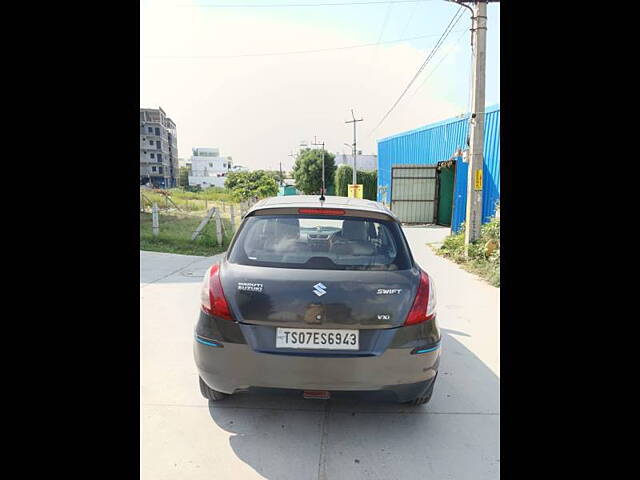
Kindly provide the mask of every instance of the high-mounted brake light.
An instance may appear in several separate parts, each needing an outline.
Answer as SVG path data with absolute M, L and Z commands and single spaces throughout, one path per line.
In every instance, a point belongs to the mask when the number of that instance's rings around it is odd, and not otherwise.
M 436 304 L 435 285 L 433 280 L 429 275 L 422 271 L 420 273 L 420 281 L 414 302 L 404 324 L 405 325 L 412 325 L 421 323 L 433 319 L 435 316 Z
M 298 214 L 308 214 L 329 215 L 333 215 L 340 216 L 345 215 L 345 210 L 336 209 L 314 208 L 302 208 L 298 209 Z
M 233 320 L 229 307 L 224 294 L 220 279 L 219 264 L 215 264 L 207 270 L 203 279 L 201 290 L 201 305 L 203 310 L 209 314 L 227 320 Z

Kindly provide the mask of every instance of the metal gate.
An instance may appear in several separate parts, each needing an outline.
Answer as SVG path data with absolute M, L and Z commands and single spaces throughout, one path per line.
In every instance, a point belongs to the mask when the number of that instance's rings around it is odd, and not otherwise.
M 434 223 L 436 198 L 436 165 L 398 165 L 392 166 L 391 177 L 392 184 L 391 193 L 391 209 L 403 223 Z

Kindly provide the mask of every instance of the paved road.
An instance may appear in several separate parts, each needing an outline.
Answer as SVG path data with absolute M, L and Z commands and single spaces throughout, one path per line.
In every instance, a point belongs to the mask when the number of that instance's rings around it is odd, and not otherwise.
M 209 404 L 200 396 L 192 353 L 192 333 L 198 310 L 200 280 L 213 258 L 141 252 L 141 361 L 142 479 L 385 479 L 499 479 L 499 291 L 431 252 L 424 243 L 441 241 L 447 230 L 440 228 L 404 228 L 416 259 L 436 279 L 438 296 L 438 320 L 443 332 L 443 353 L 438 381 L 431 403 L 421 407 L 341 400 L 319 401 L 294 397 L 237 395 L 217 404 Z

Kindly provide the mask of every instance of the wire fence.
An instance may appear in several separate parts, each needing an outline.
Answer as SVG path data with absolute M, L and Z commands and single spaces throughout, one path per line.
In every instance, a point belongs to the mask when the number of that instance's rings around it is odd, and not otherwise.
M 187 240 L 196 243 L 206 243 L 227 247 L 231 241 L 242 220 L 251 207 L 259 200 L 255 197 L 241 202 L 229 202 L 204 199 L 183 199 L 173 198 L 167 193 L 140 191 L 140 213 L 147 215 L 141 217 L 141 226 L 149 224 L 146 228 L 151 227 L 152 237 L 158 241 L 171 238 L 183 242 Z

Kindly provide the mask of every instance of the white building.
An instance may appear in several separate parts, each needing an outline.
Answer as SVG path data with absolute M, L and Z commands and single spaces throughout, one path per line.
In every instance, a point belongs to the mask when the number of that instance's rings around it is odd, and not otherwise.
M 356 156 L 356 169 L 360 171 L 360 170 L 371 171 L 378 171 L 378 159 L 377 155 L 364 155 L 359 150 Z M 337 153 L 335 157 L 335 163 L 336 167 L 341 165 L 345 165 L 353 167 L 353 154 L 347 154 Z
M 232 166 L 232 161 L 231 157 L 220 156 L 218 148 L 198 147 L 192 149 L 192 155 L 190 160 L 191 168 L 188 180 L 190 186 L 194 186 L 198 185 L 204 188 L 213 186 L 224 187 L 227 173 L 237 171 L 247 170 L 240 166 Z

